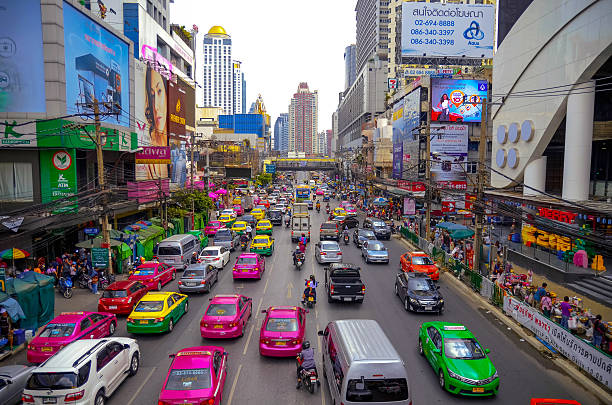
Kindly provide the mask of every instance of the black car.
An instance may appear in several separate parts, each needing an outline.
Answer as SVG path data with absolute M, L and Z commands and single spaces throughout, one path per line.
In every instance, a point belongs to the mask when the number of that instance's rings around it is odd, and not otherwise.
M 255 228 L 257 221 L 254 216 L 249 214 L 246 214 L 242 216 L 240 220 L 247 222 L 253 229 Z
M 402 272 L 397 274 L 395 282 L 395 293 L 402 301 L 406 311 L 421 312 L 434 312 L 441 314 L 444 309 L 444 301 L 442 295 L 438 292 L 439 286 L 435 285 L 429 276 L 423 273 L 408 273 Z
M 339 229 L 344 229 L 345 225 L 346 226 L 350 229 L 355 228 L 359 226 L 359 222 L 356 216 L 332 216 L 332 220 L 338 222 Z
M 268 212 L 268 218 L 273 225 L 282 225 L 283 219 L 283 214 L 281 210 L 273 209 Z
M 376 218 L 365 218 L 362 227 L 365 229 L 371 229 L 379 240 L 383 239 L 390 240 L 391 234 L 391 229 L 388 224 L 381 220 Z
M 353 241 L 356 246 L 360 248 L 361 248 L 364 241 L 369 240 L 375 240 L 377 239 L 375 234 L 372 230 L 360 228 L 353 230 Z

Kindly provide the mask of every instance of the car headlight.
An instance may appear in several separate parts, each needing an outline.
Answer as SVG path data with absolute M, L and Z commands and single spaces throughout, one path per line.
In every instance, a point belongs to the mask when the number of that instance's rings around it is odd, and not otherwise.
M 410 297 L 410 301 L 415 304 L 419 304 L 419 301 L 417 299 L 411 298 Z
M 443 298 L 442 300 L 441 298 L 439 301 L 440 304 L 443 304 L 444 302 Z
M 477 385 L 479 382 L 479 381 L 467 378 L 459 375 L 455 373 L 449 369 L 447 369 L 448 373 L 450 377 L 465 383 L 473 385 Z
M 449 376 L 449 377 L 460 380 L 464 378 L 459 375 L 453 372 L 452 370 L 448 369 L 447 369 Z

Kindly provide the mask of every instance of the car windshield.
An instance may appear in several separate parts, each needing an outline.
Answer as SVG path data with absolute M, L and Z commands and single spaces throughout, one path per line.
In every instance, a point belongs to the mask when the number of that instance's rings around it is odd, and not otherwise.
M 77 374 L 68 372 L 46 373 L 37 373 L 32 374 L 28 380 L 26 388 L 31 390 L 72 389 L 77 387 Z
M 262 221 L 257 224 L 260 226 L 270 226 L 270 222 L 268 221 Z
M 211 221 L 209 224 L 209 226 L 214 227 L 220 227 L 221 225 L 222 224 L 218 221 Z
M 76 324 L 74 323 L 49 323 L 45 328 L 39 336 L 40 337 L 48 338 L 49 337 L 64 337 L 71 336 L 75 328 Z
M 206 315 L 213 316 L 234 316 L 236 313 L 236 304 L 217 304 L 211 303 L 206 311 Z
M 365 379 L 353 379 L 348 381 L 347 388 L 346 400 L 353 402 L 391 402 L 408 400 L 408 387 L 407 380 L 402 378 L 396 379 Z
M 231 220 L 231 217 L 227 215 L 223 215 L 225 216 L 220 216 L 220 220 L 222 221 L 226 221 Z
M 104 298 L 124 298 L 128 296 L 127 291 L 128 290 L 108 290 L 108 289 L 103 291 L 102 296 Z
M 448 338 L 444 340 L 444 349 L 446 357 L 452 359 L 481 359 L 485 357 L 484 351 L 475 339 L 471 338 Z
M 220 231 L 216 233 L 215 239 L 218 241 L 231 240 L 231 235 L 230 231 Z
M 272 216 L 277 217 L 275 216 L 280 216 L 282 215 L 281 211 L 277 210 L 274 210 L 269 212 L 269 215 Z
M 335 251 L 340 250 L 339 247 L 339 245 L 335 242 L 321 242 L 321 250 L 328 251 Z
M 321 225 L 321 229 L 337 229 L 337 224 L 328 222 L 326 222 Z
M 246 224 L 244 223 L 235 223 L 233 227 L 235 228 L 233 229 L 237 229 L 246 228 Z
M 419 265 L 432 265 L 433 263 L 429 257 L 425 256 L 416 256 L 412 257 L 412 264 Z
M 430 291 L 435 289 L 430 278 L 428 277 L 429 278 L 424 278 L 410 279 L 408 284 L 408 288 L 413 291 Z
M 134 309 L 135 312 L 160 312 L 163 308 L 163 301 L 140 301 Z
M 375 235 L 373 231 L 366 230 L 362 230 L 360 231 L 359 232 L 359 236 L 361 236 L 370 239 L 375 239 Z
M 165 390 L 176 390 L 180 391 L 187 390 L 198 390 L 211 388 L 211 377 L 209 368 L 203 368 L 199 369 L 175 369 L 171 370 L 166 383 Z
M 177 255 L 181 255 L 181 250 L 179 246 L 159 246 L 158 249 L 158 255 L 163 256 Z
M 275 332 L 290 332 L 298 330 L 297 320 L 294 318 L 270 318 L 267 323 L 265 330 Z
M 219 253 L 218 249 L 204 249 L 200 254 L 200 256 L 211 257 L 217 256 Z
M 387 225 L 382 221 L 372 221 L 372 226 L 377 227 L 384 227 Z
M 267 239 L 263 238 L 255 238 L 253 241 L 254 244 L 267 244 Z
M 386 247 L 381 243 L 375 243 L 371 242 L 367 244 L 367 250 L 376 251 L 386 251 Z
M 239 257 L 236 262 L 236 264 L 241 265 L 256 265 L 257 263 L 257 258 L 255 257 Z
M 203 277 L 205 274 L 205 270 L 193 269 L 186 269 L 183 274 L 182 278 L 189 277 Z

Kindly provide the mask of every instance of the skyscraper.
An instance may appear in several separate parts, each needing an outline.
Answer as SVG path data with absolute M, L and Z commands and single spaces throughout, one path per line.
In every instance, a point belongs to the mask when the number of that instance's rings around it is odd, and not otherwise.
M 389 35 L 390 31 L 389 24 L 391 20 L 389 17 L 390 11 L 389 4 L 389 0 L 357 0 L 356 9 L 356 59 L 357 75 L 365 66 L 367 61 L 372 57 L 382 61 L 386 61 L 389 53 Z
M 289 141 L 288 150 L 291 152 L 304 152 L 307 154 L 315 153 L 316 147 L 316 139 L 318 124 L 318 91 L 311 92 L 306 81 L 299 84 L 297 91 L 292 98 L 289 107 Z
M 244 78 L 244 74 L 241 69 L 241 62 L 234 60 L 233 63 L 233 112 L 236 114 L 240 114 L 244 113 L 243 106 L 243 92 L 244 88 L 243 84 Z
M 281 113 L 275 122 L 274 131 L 274 150 L 281 151 L 287 151 L 288 149 L 289 127 L 288 123 L 289 119 L 289 113 Z
M 344 58 L 345 62 L 345 90 L 351 87 L 354 82 L 355 82 L 356 78 L 356 44 L 351 44 L 345 48 Z
M 204 37 L 203 54 L 203 106 L 210 106 L 221 107 L 226 114 L 234 114 L 234 76 L 232 60 L 232 40 L 223 27 L 214 25 Z

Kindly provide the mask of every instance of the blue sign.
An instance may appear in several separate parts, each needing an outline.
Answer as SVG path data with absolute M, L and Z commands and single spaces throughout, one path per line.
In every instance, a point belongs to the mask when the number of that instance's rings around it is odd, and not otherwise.
M 84 231 L 85 234 L 88 235 L 97 235 L 99 233 L 99 229 L 97 228 L 85 228 Z
M 91 108 L 87 104 L 93 103 L 94 97 L 99 103 L 106 103 L 100 107 L 100 112 L 117 114 L 106 117 L 105 122 L 130 127 L 129 113 L 130 107 L 129 84 L 130 79 L 129 72 L 129 45 L 118 37 L 64 1 L 64 28 L 67 113 L 91 112 Z
M 487 98 L 488 82 L 484 80 L 465 80 L 443 79 L 432 79 L 432 104 L 431 121 L 448 122 L 480 122 L 482 107 L 481 103 L 482 99 Z
M 40 0 L 0 0 L 0 54 L 0 112 L 33 112 L 42 113 L 46 112 L 45 96 L 44 65 L 42 39 L 41 6 Z
M 266 167 L 266 173 L 273 174 L 276 172 L 276 165 L 274 164 L 267 164 Z

